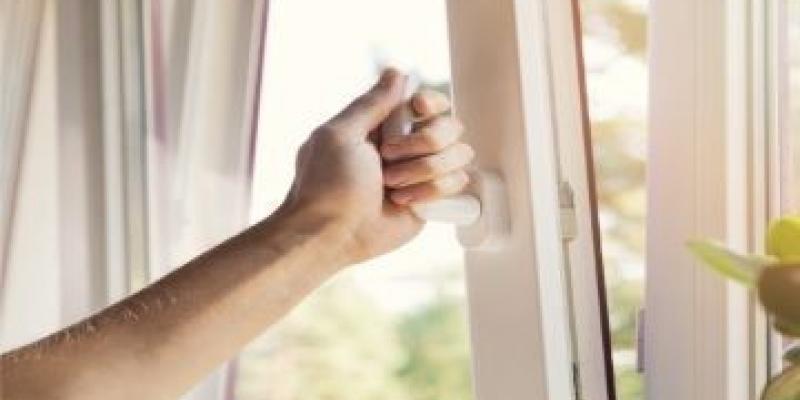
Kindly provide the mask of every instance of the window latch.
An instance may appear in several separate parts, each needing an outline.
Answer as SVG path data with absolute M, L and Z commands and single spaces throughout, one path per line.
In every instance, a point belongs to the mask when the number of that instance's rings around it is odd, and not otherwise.
M 577 238 L 578 230 L 574 191 L 569 182 L 564 181 L 559 184 L 559 200 L 560 214 L 561 234 L 563 242 L 570 242 Z

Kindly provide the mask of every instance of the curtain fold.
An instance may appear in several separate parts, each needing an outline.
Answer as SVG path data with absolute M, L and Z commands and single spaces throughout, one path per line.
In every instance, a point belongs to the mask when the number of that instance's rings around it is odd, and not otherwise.
M 12 293 L 35 293 L 37 271 L 28 268 L 34 261 L 27 249 L 42 229 L 52 234 L 36 259 L 52 261 L 54 292 L 41 302 L 56 318 L 47 324 L 65 324 L 161 276 L 246 227 L 248 223 L 261 68 L 268 0 L 144 0 L 140 2 L 115 2 L 102 0 L 0 0 L 0 201 L 0 302 Z M 35 69 L 53 71 L 47 83 L 52 121 L 45 134 L 30 136 L 26 130 Z M 53 215 L 37 219 L 35 213 L 14 214 L 18 175 L 26 188 L 51 188 Z M 188 398 L 196 400 L 233 398 L 225 369 L 192 392 Z M 44 5 L 53 8 L 53 55 L 37 65 L 35 58 Z M 33 161 L 43 156 L 53 160 L 38 167 L 47 179 L 39 183 L 31 173 L 19 174 L 24 141 L 34 138 L 24 153 Z M 0 324 L 23 325 L 24 310 L 7 315 L 0 307 Z M 25 272 L 6 281 L 9 249 L 14 250 L 14 270 Z M 16 346 L 45 333 L 36 331 L 15 338 Z M 23 295 L 11 305 L 20 309 Z M 35 192 L 26 189 L 26 201 Z M 0 325 L 0 337 L 9 329 Z M 14 217 L 24 219 L 11 224 Z
M 145 17 L 147 71 L 149 123 L 148 141 L 148 181 L 150 272 L 156 278 L 246 227 L 248 221 L 262 58 L 268 1 L 264 0 L 244 0 L 235 2 L 171 0 L 152 0 L 146 8 Z M 223 369 L 187 396 L 191 399 L 232 398 L 231 374 Z
M 34 66 L 37 53 L 45 0 L 0 0 L 0 229 L 0 294 L 3 290 L 8 264 L 8 254 L 19 169 L 28 119 L 28 114 L 33 88 Z
M 230 2 L 173 0 L 152 2 L 146 16 L 150 38 L 146 43 L 149 121 L 148 150 L 151 219 L 157 222 L 151 228 L 151 260 L 154 276 L 159 276 L 185 261 L 199 250 L 212 245 L 241 229 L 247 220 L 252 164 L 252 149 L 255 139 L 254 115 L 257 107 L 260 59 L 266 0 L 253 0 Z M 191 18 L 186 18 L 179 12 L 191 12 Z
M 39 51 L 39 46 L 46 0 L 0 0 L 0 351 L 25 340 L 28 335 L 39 333 L 53 322 L 47 315 L 43 315 L 36 321 L 28 321 L 20 310 L 10 310 L 24 294 L 19 291 L 10 290 L 13 234 L 16 210 L 19 204 L 17 200 L 26 152 L 26 138 L 30 120 L 29 112 L 33 107 L 35 74 L 42 71 L 35 67 Z M 41 312 L 40 303 L 32 303 L 27 312 Z M 24 319 L 12 327 L 9 322 Z M 25 254 L 29 247 L 15 253 Z M 30 175 L 37 176 L 36 171 L 29 171 Z

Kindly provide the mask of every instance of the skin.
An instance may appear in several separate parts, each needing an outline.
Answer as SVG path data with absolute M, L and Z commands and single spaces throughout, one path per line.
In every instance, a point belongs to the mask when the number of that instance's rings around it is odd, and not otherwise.
M 138 293 L 77 324 L 27 346 L 2 355 L 0 362 L 0 397 L 9 400 L 47 399 L 80 400 L 176 399 L 215 368 L 236 354 L 243 346 L 281 318 L 313 290 L 346 267 L 400 247 L 416 235 L 424 224 L 409 211 L 408 205 L 458 193 L 468 184 L 468 176 L 464 171 L 474 155 L 472 149 L 458 140 L 464 128 L 458 120 L 445 114 L 450 106 L 447 98 L 435 92 L 419 92 L 411 102 L 421 121 L 415 134 L 378 144 L 380 123 L 403 101 L 404 75 L 389 69 L 373 88 L 312 134 L 298 154 L 296 180 L 283 205 L 273 215 L 202 255 Z

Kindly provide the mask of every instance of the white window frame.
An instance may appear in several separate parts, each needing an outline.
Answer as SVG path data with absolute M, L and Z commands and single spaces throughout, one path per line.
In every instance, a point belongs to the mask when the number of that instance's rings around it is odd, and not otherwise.
M 500 174 L 507 189 L 511 227 L 510 235 L 498 248 L 466 250 L 469 313 L 476 399 L 482 400 L 505 399 L 610 399 L 614 395 L 608 350 L 605 307 L 601 302 L 603 286 L 598 271 L 602 271 L 595 213 L 590 148 L 583 93 L 575 1 L 509 0 L 486 2 L 448 1 L 455 110 L 469 128 L 467 139 L 478 150 L 477 167 Z M 571 185 L 575 196 L 572 202 L 562 196 L 565 181 Z M 575 228 L 578 234 L 574 241 L 566 243 L 563 236 Z M 574 201 L 574 210 L 567 205 Z
M 733 0 L 712 2 L 684 0 L 651 3 L 650 155 L 649 159 L 648 258 L 646 305 L 647 310 L 645 375 L 647 399 L 718 399 L 743 400 L 757 398 L 769 376 L 775 373 L 781 362 L 775 334 L 771 333 L 765 316 L 752 294 L 704 269 L 686 252 L 685 240 L 698 237 L 714 237 L 743 252 L 763 252 L 763 240 L 768 221 L 783 211 L 786 189 L 781 187 L 781 170 L 783 165 L 780 97 L 780 63 L 772 56 L 778 25 L 779 8 L 772 2 Z

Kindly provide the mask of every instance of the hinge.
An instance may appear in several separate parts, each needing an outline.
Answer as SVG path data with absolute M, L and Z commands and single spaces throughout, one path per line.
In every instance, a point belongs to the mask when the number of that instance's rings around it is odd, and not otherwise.
M 638 373 L 645 373 L 645 358 L 646 344 L 645 337 L 646 339 L 645 330 L 645 309 L 641 308 L 637 313 L 636 324 L 636 368 Z
M 559 196 L 560 218 L 562 241 L 569 242 L 576 238 L 578 234 L 578 228 L 575 204 L 574 192 L 569 182 L 564 181 L 559 184 Z

